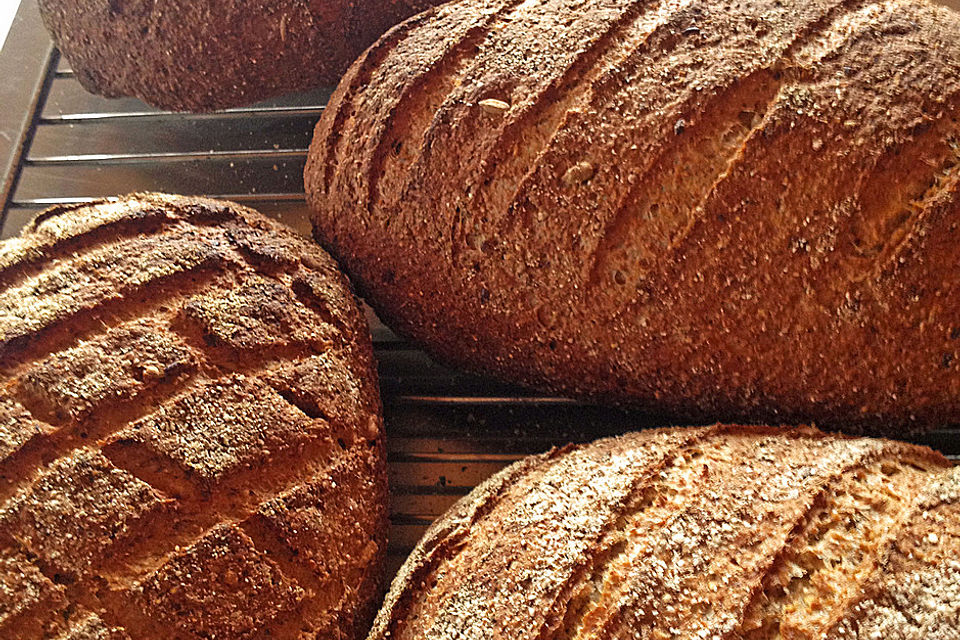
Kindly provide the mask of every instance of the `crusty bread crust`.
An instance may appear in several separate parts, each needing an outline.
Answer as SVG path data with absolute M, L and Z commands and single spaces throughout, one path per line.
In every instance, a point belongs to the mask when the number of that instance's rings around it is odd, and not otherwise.
M 393 583 L 368 640 L 503 638 L 521 640 L 652 639 L 816 640 L 957 637 L 960 578 L 960 471 L 930 449 L 888 441 L 845 438 L 808 429 L 715 426 L 703 428 L 646 431 L 528 458 L 509 467 L 466 497 L 432 525 Z
M 382 423 L 372 347 L 365 321 L 346 281 L 331 258 L 313 244 L 250 209 L 202 198 L 137 193 L 118 200 L 50 209 L 40 214 L 21 236 L 0 244 L 0 636 L 22 638 L 250 638 L 362 638 L 375 611 L 386 548 L 387 505 Z
M 336 83 L 343 71 L 365 48 L 392 25 L 442 0 L 82 0 L 39 0 L 43 20 L 81 82 L 89 91 L 111 97 L 134 96 L 163 109 L 187 111 L 208 111 L 247 104 L 278 95 Z
M 911 0 L 653 1 L 477 0 L 444 5 L 389 32 L 348 71 L 316 128 L 305 175 L 318 240 L 338 258 L 382 317 L 443 360 L 555 392 L 635 404 L 684 421 L 725 419 L 828 424 L 835 427 L 894 433 L 960 421 L 960 247 L 957 115 L 960 102 L 960 17 L 945 8 Z

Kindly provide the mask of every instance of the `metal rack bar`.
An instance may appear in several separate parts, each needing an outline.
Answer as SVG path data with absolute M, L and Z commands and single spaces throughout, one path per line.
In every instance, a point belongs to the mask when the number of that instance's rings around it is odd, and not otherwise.
M 24 152 L 29 147 L 30 137 L 35 129 L 43 101 L 50 85 L 51 73 L 59 57 L 44 29 L 34 2 L 22 2 L 0 53 L 0 70 L 17 70 L 17 73 L 4 73 L 4 82 L 0 82 L 0 167 L 3 173 L 0 179 L 0 202 L 4 215 L 0 216 L 0 227 L 5 226 L 6 205 L 11 198 L 19 174 Z

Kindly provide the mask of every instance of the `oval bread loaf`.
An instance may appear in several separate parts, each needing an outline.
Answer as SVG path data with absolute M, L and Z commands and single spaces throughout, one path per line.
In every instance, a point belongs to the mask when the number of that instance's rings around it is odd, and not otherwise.
M 552 391 L 635 404 L 683 418 L 827 423 L 847 429 L 923 427 L 960 420 L 960 227 L 958 107 L 960 103 L 960 15 L 920 1 L 680 0 L 476 0 L 445 5 L 388 33 L 348 71 L 317 126 L 305 174 L 318 239 L 339 259 L 383 318 L 444 360 Z
M 311 243 L 247 208 L 206 199 L 142 193 L 111 201 L 50 209 L 40 214 L 21 236 L 0 244 L 0 638 L 357 638 L 369 629 L 382 577 L 387 519 L 382 423 L 370 336 L 348 284 L 331 258 Z
M 485 482 L 433 524 L 397 576 L 368 639 L 373 640 L 497 638 L 552 640 L 622 639 L 677 640 L 847 640 L 960 638 L 960 469 L 929 449 L 888 441 L 837 437 L 808 429 L 716 427 L 648 431 L 555 451 L 520 461 Z
M 155 106 L 171 110 L 208 111 L 247 104 L 273 96 L 336 83 L 343 71 L 366 47 L 390 27 L 425 8 L 438 4 L 438 0 L 39 0 L 43 20 L 85 89 L 110 97 L 135 96 Z

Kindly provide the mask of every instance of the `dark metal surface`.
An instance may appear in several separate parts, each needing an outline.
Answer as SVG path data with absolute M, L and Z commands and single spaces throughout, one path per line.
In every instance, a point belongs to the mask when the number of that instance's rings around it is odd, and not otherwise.
M 0 172 L 0 204 L 5 210 L 11 196 L 24 151 L 38 116 L 39 106 L 49 80 L 49 69 L 55 57 L 54 49 L 44 30 L 35 2 L 28 0 L 21 4 L 0 53 Z
M 34 1 L 26 0 L 0 57 L 0 158 L 3 163 L 3 220 L 0 237 L 14 236 L 28 219 L 48 205 L 144 190 L 219 196 L 248 204 L 306 233 L 309 226 L 302 185 L 302 170 L 313 127 L 329 95 L 329 89 L 290 96 L 254 106 L 213 114 L 165 114 L 132 99 L 108 100 L 86 93 L 53 49 L 38 17 Z M 540 396 L 512 386 L 446 369 L 400 339 L 369 313 L 380 369 L 387 424 L 393 523 L 391 563 L 395 569 L 431 521 L 485 477 L 520 457 L 572 441 L 577 443 L 660 423 L 656 417 L 579 404 L 565 399 Z M 948 429 L 926 436 L 923 441 L 955 457 L 960 453 L 960 429 Z

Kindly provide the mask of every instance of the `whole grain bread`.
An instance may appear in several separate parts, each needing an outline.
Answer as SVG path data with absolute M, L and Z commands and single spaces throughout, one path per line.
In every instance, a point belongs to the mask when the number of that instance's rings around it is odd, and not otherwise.
M 370 335 L 348 284 L 331 258 L 315 245 L 249 209 L 208 199 L 138 193 L 118 200 L 45 210 L 20 236 L 0 244 L 0 638 L 40 638 L 359 638 L 365 633 L 375 611 L 386 548 L 386 479 L 380 407 Z
M 402 20 L 443 0 L 39 0 L 42 16 L 55 41 L 86 89 L 109 97 L 134 96 L 156 106 L 172 110 L 206 111 L 238 106 L 282 94 L 336 83 L 343 71 L 378 36 Z
M 636 404 L 684 420 L 814 421 L 842 428 L 894 432 L 960 420 L 960 163 L 960 15 L 920 1 L 798 0 L 634 0 L 471 0 L 441 6 L 389 32 L 348 71 L 317 126 L 305 174 L 316 238 L 338 258 L 383 319 L 448 362 L 563 394 Z
M 957 639 L 960 633 L 960 470 L 929 449 L 888 441 L 827 435 L 810 428 L 714 427 L 649 431 L 553 451 L 517 462 L 478 487 L 433 524 L 395 579 L 368 640 L 503 638 L 518 640 L 686 639 L 791 640 Z

